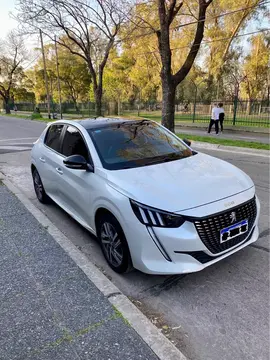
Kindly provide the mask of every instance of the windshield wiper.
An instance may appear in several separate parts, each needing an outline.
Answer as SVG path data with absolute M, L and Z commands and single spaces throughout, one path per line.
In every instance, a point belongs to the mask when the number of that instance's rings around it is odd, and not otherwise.
M 180 154 L 174 153 L 170 154 L 169 154 L 162 156 L 160 156 L 156 158 L 151 161 L 147 162 L 147 164 L 153 164 L 158 163 L 167 162 L 180 159 L 183 158 Z

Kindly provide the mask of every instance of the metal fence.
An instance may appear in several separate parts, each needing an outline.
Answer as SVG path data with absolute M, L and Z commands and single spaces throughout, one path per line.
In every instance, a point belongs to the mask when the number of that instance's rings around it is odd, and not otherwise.
M 270 121 L 270 106 L 267 100 L 248 101 L 248 100 L 236 99 L 232 101 L 223 101 L 223 107 L 225 111 L 225 118 L 224 123 L 228 125 L 250 126 L 263 127 L 269 127 Z M 209 123 L 212 108 L 215 102 L 198 102 L 194 103 L 190 102 L 186 102 L 175 105 L 175 119 L 176 123 L 178 122 Z M 121 115 L 130 115 L 149 118 L 155 120 L 159 120 L 161 117 L 161 103 L 145 103 L 143 104 L 138 104 L 135 106 L 131 106 L 127 104 L 122 104 L 121 109 Z
M 245 126 L 269 127 L 270 121 L 270 106 L 268 100 L 256 100 L 252 101 L 237 99 L 230 101 L 223 101 L 223 107 L 225 111 L 225 118 L 224 123 L 228 125 Z M 103 104 L 102 113 L 105 116 L 110 115 L 127 116 L 148 118 L 157 121 L 161 121 L 161 103 L 152 102 L 138 103 L 122 103 L 108 102 Z M 183 123 L 208 123 L 211 115 L 211 112 L 214 102 L 184 102 L 175 105 L 175 121 Z M 95 115 L 95 105 L 93 102 L 77 103 L 62 103 L 62 114 L 66 114 L 91 117 Z M 38 104 L 24 103 L 16 103 L 18 112 L 34 112 L 37 106 L 41 113 L 47 112 L 47 105 L 43 103 Z M 59 108 L 57 104 L 51 103 L 51 112 L 59 113 Z
M 94 116 L 95 114 L 95 104 L 91 102 L 86 102 L 84 103 L 76 103 L 78 104 L 70 103 L 62 103 L 62 113 L 65 114 L 75 115 L 82 116 Z M 47 113 L 47 103 L 37 103 L 39 104 L 31 103 L 16 103 L 17 111 L 20 112 L 36 112 L 38 111 L 42 113 Z M 58 113 L 60 112 L 59 105 L 55 103 L 51 103 L 50 106 L 50 111 L 53 113 Z M 14 105 L 10 107 L 13 111 Z M 104 114 L 105 113 L 105 109 L 103 109 Z

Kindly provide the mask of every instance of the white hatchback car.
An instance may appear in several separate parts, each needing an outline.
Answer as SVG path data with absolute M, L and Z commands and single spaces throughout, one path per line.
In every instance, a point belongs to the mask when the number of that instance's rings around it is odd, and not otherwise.
M 260 207 L 252 180 L 242 171 L 228 163 L 202 153 L 195 152 L 187 144 L 165 128 L 152 121 L 145 120 L 139 121 L 100 118 L 77 121 L 58 121 L 49 124 L 33 147 L 31 167 L 36 195 L 41 202 L 45 202 L 49 197 L 92 233 L 99 238 L 103 253 L 110 266 L 120 274 L 134 267 L 148 274 L 178 274 L 198 271 L 234 253 L 258 239 L 258 219 Z

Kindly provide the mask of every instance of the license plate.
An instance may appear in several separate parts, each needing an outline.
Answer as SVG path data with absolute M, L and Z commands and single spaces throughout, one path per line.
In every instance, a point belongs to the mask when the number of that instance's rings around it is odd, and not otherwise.
M 230 226 L 221 230 L 220 233 L 220 243 L 223 243 L 238 236 L 247 232 L 248 230 L 248 220 L 244 220 L 236 224 Z

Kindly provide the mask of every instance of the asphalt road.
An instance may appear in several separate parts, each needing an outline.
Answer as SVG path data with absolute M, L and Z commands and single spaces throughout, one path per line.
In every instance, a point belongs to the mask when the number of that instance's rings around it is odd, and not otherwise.
M 0 118 L 0 168 L 17 186 L 21 187 L 26 194 L 76 245 L 82 251 L 127 295 L 159 326 L 163 326 L 168 335 L 190 360 L 233 360 L 265 360 L 269 359 L 269 197 L 269 158 L 219 151 L 204 151 L 231 162 L 249 174 L 254 180 L 262 207 L 260 221 L 260 239 L 254 244 L 201 272 L 183 276 L 149 276 L 136 271 L 123 276 L 116 274 L 108 268 L 95 239 L 57 206 L 53 204 L 44 206 L 37 202 L 32 185 L 29 164 L 31 144 L 46 125 L 40 123 L 10 118 L 4 121 Z

